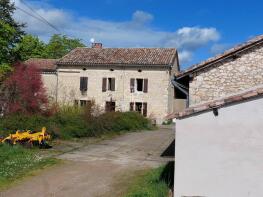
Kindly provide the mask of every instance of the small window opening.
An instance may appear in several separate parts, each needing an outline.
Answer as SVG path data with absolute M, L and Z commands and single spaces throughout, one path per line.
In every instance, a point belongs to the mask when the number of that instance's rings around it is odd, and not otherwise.
M 137 102 L 135 103 L 131 102 L 130 105 L 130 111 L 135 111 L 141 114 L 146 117 L 147 117 L 147 103 Z
M 138 72 L 142 72 L 141 68 L 140 70 L 139 68 Z
M 115 111 L 115 106 L 116 106 L 115 102 L 111 101 L 107 102 L 106 101 L 105 110 L 106 112 L 110 112 Z
M 80 106 L 82 107 L 87 105 L 87 100 L 80 100 Z
M 136 79 L 137 89 L 135 90 L 139 91 L 143 91 L 143 79 Z
M 88 69 L 84 68 L 82 69 L 85 71 Z
M 114 69 L 110 69 L 110 71 L 114 71 Z
M 142 113 L 142 103 L 140 102 L 136 102 L 135 105 L 135 111 Z
M 115 90 L 115 83 L 114 78 L 108 78 L 108 90 L 113 91 Z

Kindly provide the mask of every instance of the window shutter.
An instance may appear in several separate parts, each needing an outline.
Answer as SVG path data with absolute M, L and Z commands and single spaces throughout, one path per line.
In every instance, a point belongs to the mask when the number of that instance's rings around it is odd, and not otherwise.
M 102 92 L 106 92 L 107 88 L 107 78 L 103 78 L 102 83 Z
M 111 91 L 115 91 L 115 78 L 112 78 L 111 85 Z
M 147 117 L 147 103 L 143 103 L 143 116 Z
M 135 80 L 136 79 L 132 78 L 130 80 L 130 92 L 133 93 L 135 88 Z
M 87 87 L 88 83 L 87 85 L 88 81 L 88 78 L 86 77 L 80 77 L 80 91 L 87 91 Z
M 134 111 L 134 102 L 130 102 L 130 111 Z
M 80 77 L 80 91 L 83 91 L 83 77 Z
M 87 91 L 88 87 L 88 78 L 87 77 L 83 77 L 83 91 Z
M 148 79 L 144 79 L 144 87 L 143 92 L 146 93 L 148 92 Z

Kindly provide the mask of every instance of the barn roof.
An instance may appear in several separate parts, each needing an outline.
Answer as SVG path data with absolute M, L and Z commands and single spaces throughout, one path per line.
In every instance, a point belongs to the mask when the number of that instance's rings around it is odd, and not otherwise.
M 55 71 L 56 69 L 56 64 L 58 60 L 59 59 L 47 59 L 35 58 L 31 58 L 26 61 L 25 62 L 26 65 L 33 65 L 35 66 L 42 71 Z
M 58 61 L 58 65 L 123 65 L 127 66 L 132 65 L 161 65 L 172 66 L 177 59 L 177 52 L 175 48 L 76 48 L 70 52 Z

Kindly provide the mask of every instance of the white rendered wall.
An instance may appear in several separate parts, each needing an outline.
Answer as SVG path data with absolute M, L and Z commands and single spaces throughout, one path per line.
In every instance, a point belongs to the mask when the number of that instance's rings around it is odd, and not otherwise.
M 215 117 L 212 112 L 205 113 L 180 120 L 176 120 L 176 134 L 175 157 L 175 197 L 190 196 L 221 197 L 259 197 L 263 196 L 263 98 L 259 99 L 219 109 L 219 116 Z

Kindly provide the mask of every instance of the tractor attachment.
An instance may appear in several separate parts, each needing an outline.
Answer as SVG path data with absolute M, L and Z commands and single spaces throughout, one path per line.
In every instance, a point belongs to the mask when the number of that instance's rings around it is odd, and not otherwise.
M 5 138 L 0 139 L 0 143 L 5 143 L 10 145 L 14 145 L 19 144 L 28 147 L 39 146 L 39 148 L 51 148 L 51 146 L 47 144 L 47 140 L 48 142 L 51 138 L 51 137 L 46 131 L 46 127 L 43 127 L 41 132 L 32 131 L 28 130 L 24 131 L 17 130 L 15 134 L 9 134 L 9 136 Z

